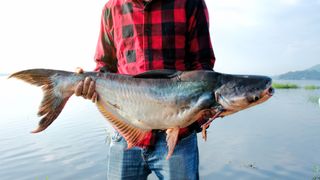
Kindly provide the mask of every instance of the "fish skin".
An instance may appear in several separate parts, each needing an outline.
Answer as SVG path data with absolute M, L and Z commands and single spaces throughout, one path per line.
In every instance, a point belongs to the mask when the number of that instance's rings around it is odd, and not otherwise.
M 271 86 L 271 78 L 264 76 L 234 75 L 220 73 L 212 71 L 184 71 L 172 73 L 167 71 L 163 77 L 159 70 L 145 74 L 134 76 L 115 74 L 111 73 L 89 72 L 85 72 L 80 74 L 64 71 L 48 69 L 31 69 L 12 74 L 11 77 L 23 80 L 34 85 L 41 86 L 44 93 L 44 97 L 41 103 L 38 114 L 42 118 L 39 123 L 39 127 L 31 132 L 36 133 L 44 130 L 57 118 L 69 98 L 73 95 L 76 85 L 87 77 L 92 78 L 96 83 L 96 91 L 99 96 L 96 105 L 100 111 L 112 125 L 128 141 L 128 147 L 132 147 L 138 145 L 148 133 L 155 129 L 167 130 L 167 137 L 169 158 L 173 152 L 179 128 L 183 128 L 188 126 L 209 112 L 214 116 L 219 110 L 219 117 L 226 116 L 255 105 L 262 103 L 271 97 L 273 93 Z

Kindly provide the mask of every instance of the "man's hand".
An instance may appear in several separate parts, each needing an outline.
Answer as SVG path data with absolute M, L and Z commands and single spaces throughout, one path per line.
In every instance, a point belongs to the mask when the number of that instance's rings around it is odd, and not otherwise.
M 75 95 L 78 96 L 82 96 L 83 98 L 92 100 L 92 102 L 96 102 L 98 97 L 98 96 L 95 90 L 95 81 L 93 81 L 90 77 L 86 77 L 84 81 L 79 82 L 75 89 Z M 83 69 L 81 68 L 77 68 L 76 71 L 77 74 L 83 73 Z

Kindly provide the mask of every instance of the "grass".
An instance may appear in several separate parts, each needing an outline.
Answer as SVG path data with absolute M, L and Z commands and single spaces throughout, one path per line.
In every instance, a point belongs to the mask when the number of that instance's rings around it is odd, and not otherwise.
M 295 89 L 302 88 L 297 85 L 292 83 L 273 83 L 272 86 L 273 88 L 278 89 Z M 307 90 L 315 90 L 320 89 L 320 86 L 312 85 L 309 85 L 302 87 Z
M 273 83 L 272 86 L 273 88 L 278 89 L 295 89 L 299 88 L 299 86 L 295 84 L 289 83 L 282 84 L 280 83 Z
M 309 86 L 305 86 L 304 89 L 309 90 L 315 90 L 320 89 L 320 87 L 319 86 L 311 85 L 307 85 Z

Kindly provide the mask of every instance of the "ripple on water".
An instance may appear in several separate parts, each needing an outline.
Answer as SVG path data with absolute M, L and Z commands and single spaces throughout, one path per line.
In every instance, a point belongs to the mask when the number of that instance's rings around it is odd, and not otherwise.
M 208 142 L 203 142 L 199 137 L 200 159 L 200 179 L 312 179 L 314 166 L 320 166 L 319 122 L 320 113 L 318 104 L 308 102 L 308 97 L 319 95 L 319 91 L 292 90 L 284 91 L 277 90 L 273 98 L 261 105 L 213 122 L 209 129 Z M 41 92 L 34 92 L 35 88 L 26 91 L 29 96 L 21 95 L 21 88 L 12 88 L 13 95 L 10 89 L 1 95 L 0 99 L 11 102 L 2 104 L 0 114 L 0 179 L 40 179 L 93 179 L 106 179 L 106 154 L 107 148 L 105 144 L 106 133 L 104 128 L 109 125 L 100 114 L 94 105 L 81 99 L 71 98 L 66 107 L 59 117 L 46 131 L 36 134 L 29 133 L 37 124 L 39 119 L 36 115 L 36 111 L 41 99 L 40 94 L 35 100 L 34 95 Z M 3 98 L 3 94 L 8 95 Z M 19 108 L 19 113 L 15 112 Z

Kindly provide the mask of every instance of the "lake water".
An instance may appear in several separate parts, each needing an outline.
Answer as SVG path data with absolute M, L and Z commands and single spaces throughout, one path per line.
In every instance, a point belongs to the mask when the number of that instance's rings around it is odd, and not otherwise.
M 205 143 L 199 136 L 198 140 L 200 152 L 200 179 L 252 179 L 256 180 L 263 179 L 286 179 L 291 180 L 310 179 L 320 179 L 320 108 L 317 100 L 320 96 L 320 90 L 313 90 L 296 89 L 292 90 L 276 90 L 275 96 L 263 104 L 227 117 L 214 121 L 208 131 L 208 139 Z M 72 97 L 59 117 L 46 131 L 38 134 L 29 133 L 36 127 L 39 119 L 36 115 L 42 94 L 40 89 L 16 80 L 9 80 L 0 77 L 1 88 L 0 95 L 0 180 L 7 180 L 17 179 L 21 180 L 68 179 L 106 179 L 106 128 L 110 128 L 108 124 L 96 109 L 93 103 L 76 97 Z M 320 85 L 320 81 L 292 81 L 296 83 L 306 85 L 311 84 Z M 152 175 L 149 179 L 156 179 Z

